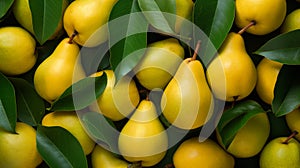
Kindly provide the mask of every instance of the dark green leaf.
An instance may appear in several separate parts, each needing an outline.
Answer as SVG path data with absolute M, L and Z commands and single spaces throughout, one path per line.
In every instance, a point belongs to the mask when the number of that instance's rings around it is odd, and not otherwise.
M 48 40 L 55 31 L 62 17 L 63 13 L 63 0 L 54 0 L 56 1 L 50 0 L 29 0 L 30 10 L 31 8 L 33 27 L 35 36 L 39 43 L 42 44 Z
M 70 111 L 79 110 L 84 108 L 91 104 L 94 101 L 100 96 L 106 87 L 107 81 L 107 77 L 105 73 L 104 74 L 98 77 L 88 77 L 81 80 L 75 83 L 65 90 L 63 94 L 54 102 L 53 103 L 50 109 L 50 110 L 57 111 Z
M 232 26 L 234 20 L 235 12 L 235 4 L 234 0 L 209 0 L 211 1 L 203 0 L 198 0 L 195 2 L 194 13 L 194 22 L 198 27 L 201 30 L 205 33 L 207 37 L 201 38 L 200 39 L 202 41 L 201 45 L 200 54 L 199 54 L 205 65 L 207 65 L 214 56 L 221 45 L 225 39 Z M 194 37 L 197 37 L 196 33 Z M 198 42 L 199 38 L 196 38 Z M 211 41 L 206 41 L 209 39 Z M 194 32 L 197 33 L 197 31 Z
M 168 34 L 176 34 L 174 31 L 176 15 L 176 5 L 176 1 L 174 0 L 163 1 L 159 0 L 138 0 L 139 7 L 150 24 L 151 25 L 158 30 L 159 30 Z M 166 15 L 162 12 L 166 12 L 170 13 L 175 14 L 175 15 Z
M 15 0 L 1 0 L 0 3 L 0 17 L 1 19 L 4 15 L 5 17 L 5 15 L 8 11 L 12 5 L 14 1 Z
M 274 98 L 272 104 L 272 110 L 276 117 L 279 117 L 284 115 L 292 111 L 298 107 L 300 106 L 300 79 L 298 73 L 300 69 L 300 66 L 296 66 L 284 65 L 281 69 L 277 78 L 277 82 L 276 82 L 274 90 Z
M 221 137 L 223 143 L 226 148 L 229 146 L 233 139 L 236 134 L 239 130 L 241 128 L 247 123 L 249 119 L 256 115 L 260 113 L 264 113 L 265 112 L 263 108 L 256 102 L 251 100 L 246 100 L 248 101 L 244 101 L 237 104 L 232 108 L 227 110 L 223 113 L 221 118 L 218 124 L 217 129 Z
M 38 126 L 37 131 L 37 148 L 43 159 L 50 167 L 76 168 L 88 168 L 86 157 L 82 148 L 80 144 L 76 138 L 69 132 L 65 129 L 61 127 L 50 127 Z
M 139 8 L 136 0 L 123 0 L 117 2 L 114 6 L 110 15 L 109 29 L 110 37 L 109 42 L 111 58 L 110 61 L 116 77 L 117 81 L 124 76 L 135 67 L 142 56 L 147 45 L 147 36 L 148 24 L 145 19 Z
M 17 110 L 18 118 L 19 120 L 24 122 L 32 126 L 35 126 L 39 124 L 45 112 L 45 105 L 43 99 L 39 96 L 35 90 L 26 80 L 19 78 L 10 78 L 10 80 L 14 86 L 16 93 Z
M 280 62 L 284 64 L 295 65 L 300 65 L 300 30 L 295 30 L 290 32 L 282 34 L 281 34 L 273 38 L 268 41 L 261 47 L 256 51 L 253 53 L 260 55 L 261 55 L 275 61 Z
M 13 86 L 6 76 L 5 76 L 0 72 L 0 117 L 0 127 L 1 127 L 5 130 L 10 132 L 15 133 L 15 129 L 17 120 L 17 115 L 16 102 L 15 91 Z
M 117 140 L 119 135 L 119 131 L 115 129 L 115 127 L 112 121 L 106 118 L 101 114 L 97 112 L 88 112 L 84 114 L 83 115 L 81 118 L 83 124 L 88 133 L 95 139 L 100 142 L 105 144 L 108 145 L 111 151 L 116 152 L 118 151 Z

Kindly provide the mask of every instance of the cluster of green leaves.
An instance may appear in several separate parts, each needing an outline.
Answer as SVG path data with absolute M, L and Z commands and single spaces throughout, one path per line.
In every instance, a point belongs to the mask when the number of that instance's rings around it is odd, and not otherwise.
M 114 69 L 117 79 L 121 78 L 132 70 L 140 60 L 152 34 L 147 33 L 150 27 L 163 36 L 170 36 L 180 39 L 183 45 L 190 46 L 192 50 L 197 41 L 201 40 L 201 48 L 198 54 L 205 68 L 213 58 L 229 32 L 233 30 L 233 26 L 235 6 L 234 0 L 196 0 L 192 17 L 190 26 L 191 32 L 174 33 L 174 15 L 176 15 L 176 0 L 119 0 L 115 5 L 110 16 L 109 31 L 111 35 L 107 45 L 109 46 L 109 53 L 106 57 L 110 68 Z M 47 109 L 43 100 L 38 96 L 33 87 L 31 81 L 34 71 L 25 74 L 24 79 L 16 77 L 7 77 L 0 73 L 0 126 L 6 130 L 14 133 L 17 120 L 27 123 L 37 128 L 37 136 L 38 148 L 46 163 L 51 167 L 65 166 L 63 167 L 87 167 L 87 161 L 77 140 L 67 131 L 59 127 L 45 127 L 40 125 L 42 119 L 46 112 L 57 110 L 66 111 L 71 111 L 83 109 L 101 95 L 106 85 L 106 76 L 83 79 L 70 87 Z M 284 64 L 280 72 L 275 88 L 275 96 L 271 106 L 272 111 L 276 117 L 280 117 L 299 107 L 300 103 L 300 80 L 296 75 L 300 68 L 300 30 L 279 35 L 269 40 L 253 53 Z M 63 0 L 50 1 L 46 0 L 29 0 L 32 15 L 35 37 L 42 47 L 49 47 L 48 39 L 54 32 L 63 14 L 62 4 Z M 265 112 L 259 101 L 247 100 L 237 103 L 228 115 L 223 115 L 218 126 L 225 145 L 229 144 L 236 133 L 249 119 L 258 113 Z M 97 113 L 91 112 L 83 116 L 82 120 L 88 131 L 95 139 L 107 143 L 113 149 L 117 147 L 109 143 L 110 139 L 117 137 L 104 131 L 108 129 L 102 129 L 107 121 L 111 126 L 115 124 Z M 0 22 L 5 20 L 11 14 L 10 10 L 14 0 L 0 0 Z M 172 163 L 172 154 L 176 147 L 169 149 L 166 157 L 158 166 L 162 167 L 167 163 Z M 77 101 L 73 99 L 79 95 L 84 95 L 84 101 Z M 47 57 L 53 49 L 54 44 L 51 48 L 37 64 Z M 95 92 L 90 92 L 90 88 L 94 86 L 94 83 L 102 83 L 95 88 Z M 122 24 L 113 25 L 118 18 L 122 18 Z M 40 57 L 43 49 L 38 50 Z M 199 28 L 204 32 L 196 32 Z M 29 80 L 24 80 L 29 75 Z M 114 36 L 117 32 L 120 36 Z M 61 157 L 56 156 L 59 152 Z M 126 36 L 126 38 L 118 39 Z
M 300 106 L 300 79 L 297 73 L 300 69 L 300 30 L 293 30 L 295 31 L 288 32 L 277 36 L 271 39 L 256 51 L 255 53 L 263 56 L 271 60 L 279 62 L 284 64 L 278 76 L 274 91 L 274 99 L 272 103 L 272 110 L 274 114 L 278 117 L 283 116 L 292 111 Z

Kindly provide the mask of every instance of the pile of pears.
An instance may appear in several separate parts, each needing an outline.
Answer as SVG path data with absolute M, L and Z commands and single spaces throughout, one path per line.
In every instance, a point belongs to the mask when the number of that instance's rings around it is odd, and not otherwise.
M 86 108 L 91 111 L 100 113 L 113 122 L 118 123 L 124 123 L 118 137 L 118 149 L 122 159 L 117 158 L 114 154 L 98 145 L 94 149 L 92 156 L 92 164 L 96 167 L 126 167 L 130 164 L 140 167 L 148 167 L 155 166 L 165 158 L 173 137 L 165 131 L 170 127 L 186 132 L 199 130 L 211 120 L 217 110 L 216 105 L 220 101 L 233 106 L 239 101 L 245 100 L 255 91 L 263 102 L 270 105 L 274 97 L 273 93 L 277 77 L 283 64 L 263 58 L 256 66 L 248 52 L 244 40 L 243 33 L 248 33 L 255 36 L 266 35 L 280 28 L 284 23 L 286 16 L 286 0 L 266 0 L 262 1 L 248 0 L 235 0 L 236 9 L 235 26 L 241 31 L 230 31 L 215 56 L 205 68 L 198 55 L 201 48 L 201 40 L 189 48 L 178 37 L 157 33 L 161 38 L 148 44 L 144 54 L 135 67 L 127 74 L 120 79 L 116 78 L 115 72 L 109 68 L 90 73 L 87 72 L 82 64 L 82 55 L 80 51 L 82 47 L 95 47 L 105 43 L 109 40 L 107 23 L 112 9 L 118 0 L 77 0 L 69 3 L 65 1 L 63 7 L 64 14 L 55 32 L 48 40 L 67 35 L 59 43 L 51 54 L 39 64 L 34 73 L 34 88 L 43 99 L 51 105 L 73 84 L 87 77 L 107 76 L 107 84 L 102 94 Z M 181 143 L 172 157 L 175 168 L 194 167 L 224 167 L 233 168 L 235 164 L 235 158 L 249 158 L 261 154 L 260 165 L 267 168 L 273 166 L 275 161 L 282 162 L 289 156 L 280 159 L 278 154 L 268 155 L 278 152 L 277 148 L 284 148 L 279 145 L 292 144 L 294 159 L 290 162 L 290 166 L 300 165 L 300 146 L 298 141 L 292 137 L 282 137 L 266 144 L 270 133 L 270 122 L 266 113 L 260 113 L 250 119 L 237 133 L 228 147 L 226 148 L 218 131 L 214 131 L 215 139 L 208 137 L 202 142 L 195 137 L 190 138 Z M 17 21 L 30 33 L 34 34 L 28 0 L 16 0 L 13 11 Z M 175 0 L 178 7 L 177 15 L 190 20 L 194 4 L 193 0 Z M 176 19 L 175 32 L 179 34 L 182 24 L 182 20 Z M 268 8 L 261 10 L 248 10 L 248 8 L 259 9 L 267 4 Z M 290 27 L 282 29 L 282 33 L 291 31 Z M 150 95 L 158 93 L 159 97 L 154 98 Z M 221 113 L 227 113 L 224 108 Z M 195 152 L 195 156 L 190 155 Z

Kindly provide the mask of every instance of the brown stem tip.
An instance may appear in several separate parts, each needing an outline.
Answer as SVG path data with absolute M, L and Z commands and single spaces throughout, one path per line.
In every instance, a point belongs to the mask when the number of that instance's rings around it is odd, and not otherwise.
M 242 35 L 240 34 L 242 34 L 248 29 L 256 24 L 256 22 L 255 21 L 251 21 L 251 22 L 239 31 L 238 34 Z
M 76 30 L 75 30 L 71 36 L 70 35 L 68 43 L 71 44 L 73 43 L 73 40 L 78 33 Z
M 281 143 L 285 144 L 288 144 L 289 140 L 296 136 L 298 133 L 297 131 L 293 131 L 291 135 L 285 139 L 286 140 Z
M 173 164 L 170 163 L 170 164 L 165 165 L 164 168 L 175 168 Z
M 138 162 L 134 162 L 128 165 L 127 167 L 130 168 L 142 168 L 142 161 L 136 161 Z
M 201 42 L 201 40 L 198 40 L 196 47 L 194 51 L 194 53 L 191 59 L 192 60 L 196 60 L 198 54 L 197 54 L 199 50 Z

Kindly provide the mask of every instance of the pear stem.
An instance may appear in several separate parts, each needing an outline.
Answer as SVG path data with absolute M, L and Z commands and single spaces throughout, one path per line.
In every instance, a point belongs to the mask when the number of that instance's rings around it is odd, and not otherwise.
M 198 54 L 197 54 L 199 50 L 201 42 L 201 40 L 198 40 L 196 47 L 194 51 L 194 53 L 191 59 L 192 60 L 196 60 Z
M 288 144 L 288 141 L 297 135 L 299 133 L 297 131 L 293 131 L 291 135 L 284 140 L 286 141 L 281 142 L 284 144 Z
M 163 167 L 166 168 L 175 168 L 173 164 L 169 163 L 171 164 L 167 164 Z
M 133 163 L 128 165 L 127 167 L 130 168 L 142 168 L 142 161 L 136 161 L 138 162 L 133 162 Z
M 239 31 L 238 34 L 242 35 L 240 34 L 242 34 L 248 29 L 252 26 L 256 24 L 256 22 L 255 21 L 251 21 L 251 22 Z
M 71 36 L 70 35 L 68 43 L 71 44 L 73 43 L 73 40 L 78 33 L 76 30 L 75 30 Z
M 232 109 L 235 105 L 237 101 L 238 97 L 239 96 L 233 96 L 233 100 L 234 99 L 232 103 L 231 107 Z

